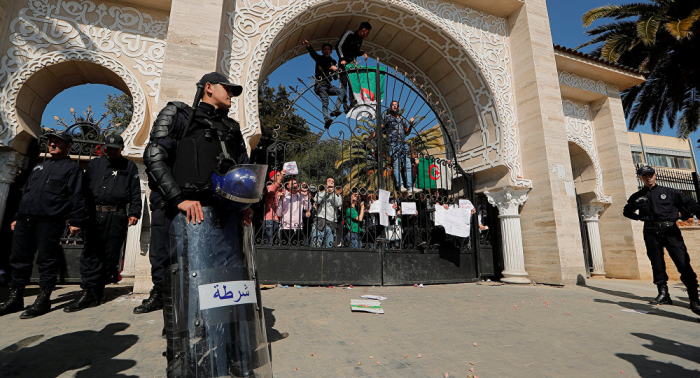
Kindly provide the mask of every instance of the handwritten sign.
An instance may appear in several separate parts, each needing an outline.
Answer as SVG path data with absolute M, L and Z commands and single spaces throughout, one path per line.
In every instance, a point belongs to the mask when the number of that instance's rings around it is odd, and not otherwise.
M 379 201 L 376 201 L 372 202 L 369 209 L 369 213 L 380 213 L 381 211 L 381 204 Z
M 459 202 L 459 208 L 466 209 L 471 212 L 472 209 L 474 209 L 474 207 L 470 200 L 466 199 L 460 199 Z
M 229 281 L 202 285 L 198 286 L 200 303 L 200 310 L 245 304 L 257 303 L 254 281 Z
M 402 214 L 405 215 L 412 215 L 417 214 L 417 210 L 416 203 L 414 202 L 403 202 L 401 206 L 402 208 Z
M 380 189 L 378 196 L 378 201 L 381 211 L 379 212 L 380 218 L 380 225 L 385 226 L 389 225 L 388 215 L 386 210 L 389 209 L 393 210 L 389 202 L 389 192 L 385 190 Z
M 462 237 L 470 237 L 470 230 L 471 214 L 470 210 L 458 208 L 453 208 L 445 209 L 441 206 L 435 206 L 435 224 L 443 226 L 445 229 L 446 234 Z
M 283 170 L 287 171 L 285 175 L 296 175 L 299 173 L 296 161 L 292 161 L 290 162 L 286 162 L 283 166 Z

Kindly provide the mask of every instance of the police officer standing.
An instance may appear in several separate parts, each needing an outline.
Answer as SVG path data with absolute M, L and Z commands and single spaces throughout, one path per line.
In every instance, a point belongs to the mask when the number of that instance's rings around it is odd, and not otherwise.
M 120 135 L 111 135 L 106 137 L 104 155 L 89 162 L 85 175 L 86 195 L 88 212 L 92 220 L 87 230 L 86 247 L 81 258 L 82 295 L 63 309 L 67 312 L 74 312 L 98 305 L 102 299 L 103 289 L 106 284 L 117 283 L 123 244 L 126 238 L 128 226 L 136 225 L 141 215 L 142 205 L 139 175 L 135 163 L 122 156 L 124 141 Z
M 232 83 L 222 74 L 212 72 L 203 76 L 197 84 L 198 89 L 194 108 L 180 102 L 170 102 L 158 115 L 151 131 L 150 142 L 144 153 L 144 162 L 150 184 L 157 189 L 164 203 L 165 213 L 171 222 L 168 245 L 171 265 L 166 268 L 163 285 L 164 316 L 167 339 L 168 376 L 217 376 L 221 375 L 256 376 L 253 370 L 258 369 L 264 362 L 256 353 L 267 352 L 267 347 L 260 348 L 250 343 L 267 342 L 251 335 L 260 327 L 249 326 L 247 322 L 259 318 L 243 313 L 251 308 L 241 304 L 209 310 L 187 304 L 198 303 L 196 296 L 203 290 L 217 282 L 230 288 L 241 282 L 239 274 L 244 267 L 238 221 L 242 221 L 244 226 L 250 226 L 253 214 L 249 207 L 238 211 L 225 208 L 216 197 L 211 174 L 225 174 L 236 165 L 248 163 L 249 159 L 239 124 L 227 116 L 232 97 L 241 95 L 242 87 Z M 217 304 L 238 293 L 236 301 L 250 297 L 250 291 L 224 288 L 214 296 Z M 216 349 L 222 352 L 209 353 Z M 251 178 L 247 175 L 238 179 Z
M 163 308 L 163 274 L 166 266 L 170 264 L 169 249 L 168 244 L 169 240 L 170 218 L 166 217 L 165 210 L 166 203 L 155 188 L 151 188 L 152 190 L 149 196 L 149 204 L 151 212 L 151 222 L 149 248 L 149 261 L 151 265 L 151 275 L 153 287 L 148 298 L 144 299 L 140 305 L 134 308 L 134 314 L 140 314 L 152 312 Z
M 10 293 L 8 300 L 0 306 L 0 315 L 21 311 L 24 307 L 23 292 L 30 280 L 35 252 L 38 250 L 37 265 L 40 276 L 39 284 L 40 290 L 35 302 L 19 316 L 23 319 L 33 318 L 49 312 L 51 307 L 50 296 L 56 284 L 63 252 L 60 243 L 67 221 L 71 235 L 80 232 L 86 220 L 85 203 L 83 192 L 83 171 L 77 163 L 70 160 L 68 155 L 73 141 L 71 135 L 66 132 L 48 133 L 48 151 L 52 158 L 33 168 L 23 192 L 16 218 L 11 227 L 14 231 L 10 261 L 11 270 Z
M 664 257 L 664 247 L 668 252 L 680 274 L 681 281 L 685 284 L 689 297 L 691 310 L 700 316 L 700 301 L 698 297 L 698 284 L 697 277 L 691 266 L 689 256 L 681 232 L 676 223 L 681 215 L 700 214 L 700 205 L 694 200 L 682 194 L 679 190 L 658 185 L 655 182 L 656 176 L 654 168 L 647 166 L 638 167 L 637 174 L 645 186 L 629 198 L 623 210 L 623 215 L 629 219 L 644 221 L 643 234 L 648 256 L 652 265 L 653 279 L 658 289 L 658 295 L 650 304 L 672 304 L 667 285 L 668 277 L 666 273 Z

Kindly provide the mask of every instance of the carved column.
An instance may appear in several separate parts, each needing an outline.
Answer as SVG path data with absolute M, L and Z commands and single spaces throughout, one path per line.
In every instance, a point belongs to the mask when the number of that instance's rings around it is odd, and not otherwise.
M 583 220 L 587 228 L 588 240 L 591 252 L 593 268 L 593 272 L 591 274 L 595 276 L 605 276 L 604 265 L 599 225 L 599 219 L 600 215 L 605 209 L 605 205 L 598 203 L 590 203 L 582 206 L 582 212 Z
M 2 224 L 4 214 L 10 186 L 14 181 L 19 168 L 24 164 L 24 157 L 21 153 L 14 151 L 7 151 L 3 152 L 0 152 L 0 224 Z
M 512 187 L 505 187 L 505 188 L 484 192 L 488 199 L 489 203 L 498 208 L 501 225 L 504 265 L 503 277 L 501 281 L 509 283 L 522 283 L 526 284 L 532 282 L 526 277 L 529 275 L 525 270 L 521 225 L 519 207 L 525 203 L 530 188 Z
M 147 186 L 147 180 L 145 176 L 145 166 L 140 162 L 135 162 L 139 172 L 141 195 L 141 200 L 143 205 L 141 217 L 136 225 L 129 227 L 126 242 L 126 248 L 123 267 L 122 276 L 127 277 L 134 277 L 136 274 L 136 264 L 141 252 L 141 234 L 143 215 L 147 210 L 145 199 Z

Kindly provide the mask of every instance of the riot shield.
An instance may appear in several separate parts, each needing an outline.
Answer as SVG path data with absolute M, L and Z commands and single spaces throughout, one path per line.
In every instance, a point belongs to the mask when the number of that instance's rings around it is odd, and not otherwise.
M 252 252 L 252 231 L 246 226 L 240 234 L 237 214 L 215 207 L 204 207 L 204 222 L 196 225 L 186 223 L 185 214 L 179 214 L 173 222 L 171 233 L 174 243 L 170 245 L 177 250 L 177 264 L 170 267 L 172 298 L 172 350 L 172 359 L 168 364 L 168 377 L 251 377 L 262 378 L 273 377 L 259 288 L 255 273 Z

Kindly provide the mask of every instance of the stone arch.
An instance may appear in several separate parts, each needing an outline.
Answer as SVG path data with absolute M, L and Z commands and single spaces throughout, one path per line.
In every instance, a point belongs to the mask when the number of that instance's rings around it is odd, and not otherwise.
M 529 186 L 529 181 L 522 179 L 520 157 L 515 126 L 515 113 L 512 96 L 506 23 L 504 19 L 448 3 L 422 1 L 412 2 L 405 0 L 355 2 L 301 0 L 282 5 L 262 1 L 249 5 L 250 11 L 240 7 L 235 10 L 236 19 L 230 19 L 232 51 L 221 63 L 231 78 L 245 81 L 243 102 L 245 118 L 244 135 L 250 137 L 258 132 L 257 95 L 258 81 L 279 56 L 295 48 L 302 31 L 329 29 L 328 23 L 346 23 L 334 34 L 339 35 L 346 30 L 355 29 L 360 21 L 367 20 L 383 27 L 390 25 L 394 28 L 393 37 L 403 33 L 421 41 L 424 53 L 420 56 L 406 57 L 409 62 L 422 58 L 440 60 L 435 71 L 456 73 L 460 79 L 436 83 L 437 90 L 447 99 L 445 106 L 452 110 L 451 118 L 455 120 L 460 133 L 460 161 L 471 159 L 479 162 L 468 167 L 478 170 L 504 165 L 509 169 L 512 182 L 518 185 Z M 402 56 L 398 45 L 376 40 L 369 36 L 368 45 L 375 44 Z M 249 47 L 252 51 L 247 66 L 241 62 L 246 56 L 241 56 L 240 49 Z M 461 104 L 451 103 L 447 91 L 465 100 Z M 444 77 L 433 71 L 425 76 L 439 79 Z M 477 125 L 472 130 L 466 129 L 467 124 Z M 263 16 L 268 18 L 263 21 L 259 20 Z
M 603 188 L 603 177 L 594 142 L 594 129 L 591 120 L 589 105 L 581 106 L 570 100 L 564 100 L 563 104 L 570 155 L 572 159 L 572 170 L 575 181 L 577 177 L 577 169 L 581 171 L 579 174 L 585 174 L 585 170 L 589 167 L 593 169 L 595 181 L 595 187 L 591 191 L 595 194 L 597 202 L 608 203 L 612 202 L 611 197 L 604 195 Z M 576 157 L 582 155 L 584 152 L 587 162 L 580 159 L 577 165 L 574 161 Z
M 81 49 L 67 49 L 44 54 L 38 59 L 34 59 L 21 66 L 9 79 L 0 96 L 2 100 L 2 120 L 5 127 L 0 136 L 3 143 L 23 142 L 29 135 L 21 136 L 15 141 L 18 131 L 23 130 L 32 133 L 34 137 L 40 136 L 40 118 L 50 99 L 63 90 L 76 85 L 91 83 L 107 84 L 132 95 L 134 110 L 131 123 L 122 134 L 125 142 L 125 154 L 140 154 L 143 150 L 143 135 L 140 135 L 141 127 L 147 120 L 147 105 L 144 90 L 132 72 L 124 65 L 117 60 L 103 54 Z M 38 83 L 42 76 L 46 79 L 50 77 L 53 71 L 61 72 L 59 90 L 44 93 L 51 98 L 42 98 L 31 83 Z M 72 67 L 74 76 L 70 75 Z

